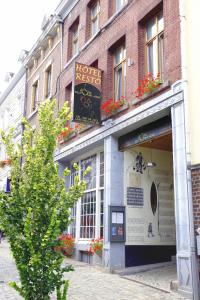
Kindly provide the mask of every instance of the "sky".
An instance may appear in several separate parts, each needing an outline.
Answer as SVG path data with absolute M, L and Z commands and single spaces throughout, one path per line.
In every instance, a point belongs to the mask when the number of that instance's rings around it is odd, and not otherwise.
M 16 1 L 6 0 L 0 0 L 0 36 L 1 40 L 0 45 L 0 92 L 4 91 L 7 85 L 4 80 L 5 76 L 7 72 L 11 72 L 16 73 L 20 69 L 21 65 L 18 61 L 19 56 L 22 49 L 28 50 L 29 51 L 37 40 L 41 33 L 41 26 L 44 15 L 46 14 L 48 15 L 53 14 L 57 6 L 60 2 L 60 0 L 20 0 Z

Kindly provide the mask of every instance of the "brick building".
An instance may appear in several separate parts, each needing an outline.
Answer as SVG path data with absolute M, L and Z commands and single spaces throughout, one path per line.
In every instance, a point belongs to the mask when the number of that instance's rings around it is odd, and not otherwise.
M 94 126 L 90 124 L 78 126 L 73 122 L 67 124 L 70 134 L 60 139 L 54 159 L 59 163 L 61 172 L 67 165 L 71 170 L 70 178 L 66 182 L 66 189 L 73 183 L 74 177 L 73 162 L 79 163 L 81 175 L 86 166 L 92 166 L 92 171 L 87 177 L 87 188 L 83 196 L 72 209 L 72 221 L 69 231 L 75 238 L 76 244 L 75 255 L 77 259 L 94 263 L 99 263 L 111 270 L 167 261 L 176 255 L 179 290 L 192 299 L 198 299 L 199 281 L 197 270 L 197 260 L 192 209 L 191 172 L 188 159 L 188 141 L 186 124 L 187 114 L 187 107 L 185 103 L 185 85 L 183 74 L 183 52 L 180 10 L 181 1 L 157 0 L 142 0 L 138 1 L 124 0 L 77 1 L 62 0 L 55 11 L 55 15 L 47 22 L 43 33 L 31 51 L 26 62 L 28 67 L 27 102 L 26 114 L 32 125 L 37 125 L 37 103 L 48 97 L 56 96 L 59 109 L 67 99 L 72 109 L 74 105 L 74 90 L 75 62 L 102 70 L 102 103 L 111 98 L 114 103 L 123 100 L 116 111 L 102 112 L 102 124 Z M 87 255 L 91 239 L 103 237 L 104 243 L 102 257 Z M 195 188 L 199 188 L 198 175 L 194 184 L 194 197 L 199 195 Z M 146 90 L 137 88 L 150 82 L 152 86 Z M 146 77 L 150 72 L 156 80 L 152 81 L 151 77 Z M 51 78 L 52 87 L 49 91 L 49 78 Z
M 57 92 L 57 83 L 59 76 L 61 72 L 61 35 L 62 37 L 61 21 L 58 16 L 51 15 L 48 19 L 44 18 L 42 25 L 42 33 L 30 51 L 24 63 L 26 67 L 27 71 L 27 98 L 25 114 L 31 125 L 38 126 L 38 115 L 37 113 L 40 102 L 54 97 Z

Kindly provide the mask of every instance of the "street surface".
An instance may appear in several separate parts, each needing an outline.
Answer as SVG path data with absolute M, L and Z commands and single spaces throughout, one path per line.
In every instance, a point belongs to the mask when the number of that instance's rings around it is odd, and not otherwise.
M 118 274 L 110 274 L 101 268 L 88 265 L 84 263 L 68 259 L 66 259 L 65 263 L 69 262 L 75 267 L 75 271 L 66 274 L 66 278 L 70 279 L 70 283 L 68 300 L 162 300 L 181 300 L 186 299 L 175 293 L 172 293 L 161 291 L 155 288 L 132 281 L 131 275 L 129 279 L 120 277 Z M 8 281 L 19 281 L 17 272 L 15 266 L 15 264 L 9 251 L 8 243 L 4 240 L 0 245 L 0 300 L 23 300 L 13 289 L 8 286 Z M 55 295 L 52 295 L 52 300 L 56 299 Z

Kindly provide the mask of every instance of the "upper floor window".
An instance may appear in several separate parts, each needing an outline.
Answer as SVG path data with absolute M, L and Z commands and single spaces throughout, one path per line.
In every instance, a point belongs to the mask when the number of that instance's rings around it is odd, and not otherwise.
M 35 111 L 36 109 L 37 104 L 38 100 L 38 80 L 33 84 L 32 89 L 32 100 L 31 111 Z
M 116 0 L 116 13 L 118 11 L 126 4 L 127 0 Z
M 160 73 L 160 76 L 163 80 L 163 74 L 164 70 L 163 66 L 164 56 L 164 28 L 163 13 L 160 13 L 153 18 L 147 23 L 146 28 L 146 54 L 147 68 L 147 72 L 153 74 L 151 75 L 157 76 L 157 73 Z
M 99 21 L 100 9 L 100 5 L 98 0 L 97 2 L 95 2 L 93 6 L 92 6 L 90 11 L 91 15 L 91 26 L 90 33 L 91 31 L 91 36 L 93 36 L 98 32 L 99 28 Z
M 122 96 L 125 96 L 125 85 L 126 67 L 126 63 L 125 65 L 126 59 L 126 50 L 124 45 L 122 45 L 115 51 L 114 56 L 114 97 L 115 101 L 119 100 Z
M 50 98 L 51 94 L 51 89 L 52 73 L 52 66 L 49 66 L 45 72 L 45 98 Z
M 78 53 L 79 45 L 79 25 L 80 24 L 76 23 L 72 30 L 72 57 L 76 55 Z

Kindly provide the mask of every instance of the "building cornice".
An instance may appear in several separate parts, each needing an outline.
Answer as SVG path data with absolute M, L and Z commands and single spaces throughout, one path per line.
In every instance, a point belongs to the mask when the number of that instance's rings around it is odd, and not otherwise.
M 52 18 L 47 26 L 37 40 L 29 52 L 29 53 L 23 63 L 25 66 L 28 65 L 28 64 L 36 54 L 39 51 L 40 47 L 43 47 L 43 43 L 46 39 L 52 35 L 55 35 L 56 33 L 55 25 L 61 23 L 62 23 L 62 19 L 58 16 L 57 15 L 53 15 Z
M 0 97 L 0 105 L 5 101 L 8 96 L 12 91 L 18 83 L 23 76 L 24 75 L 25 75 L 26 70 L 24 66 L 22 66 L 19 71 L 15 74 L 8 86 L 7 86 L 5 90 Z

